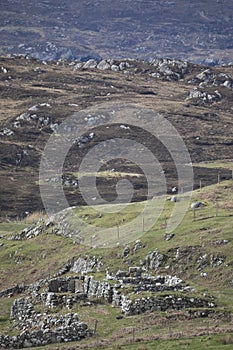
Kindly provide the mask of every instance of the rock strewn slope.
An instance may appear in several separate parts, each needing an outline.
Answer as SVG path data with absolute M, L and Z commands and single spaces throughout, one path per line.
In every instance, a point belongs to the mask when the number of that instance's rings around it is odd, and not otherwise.
M 233 71 L 231 66 L 214 68 L 209 68 L 175 60 L 164 59 L 147 62 L 127 59 L 119 61 L 114 59 L 101 61 L 90 60 L 85 63 L 73 61 L 64 61 L 45 63 L 27 57 L 23 58 L 1 58 L 0 82 L 1 110 L 0 128 L 1 184 L 1 216 L 23 216 L 29 209 L 28 203 L 30 200 L 30 211 L 40 210 L 42 206 L 39 194 L 38 181 L 38 169 L 42 153 L 47 140 L 65 118 L 83 109 L 104 102 L 136 103 L 160 113 L 174 125 L 183 138 L 194 162 L 207 161 L 232 157 L 233 146 L 232 125 L 232 83 Z M 95 130 L 80 139 L 75 150 L 71 151 L 70 158 L 66 165 L 63 181 L 71 205 L 83 203 L 81 196 L 77 196 L 77 181 L 74 174 L 77 170 L 71 165 L 75 158 L 81 159 L 88 149 L 106 137 L 120 136 L 135 138 L 155 152 L 160 162 L 165 164 L 169 187 L 175 184 L 176 178 L 169 154 L 144 132 L 133 129 L 125 130 L 117 125 L 104 134 L 101 130 Z M 203 185 L 217 181 L 217 170 L 195 169 L 195 187 L 202 179 Z M 111 197 L 115 184 L 113 178 L 99 180 L 105 198 Z M 133 180 L 137 189 L 134 200 L 140 200 L 147 198 L 143 179 L 136 177 Z M 116 171 L 128 172 L 126 164 L 112 163 L 105 170 L 109 171 L 114 167 Z M 229 172 L 223 172 L 222 177 L 230 177 Z M 110 189 L 106 191 L 106 180 Z M 133 172 L 137 173 L 139 170 L 135 168 Z

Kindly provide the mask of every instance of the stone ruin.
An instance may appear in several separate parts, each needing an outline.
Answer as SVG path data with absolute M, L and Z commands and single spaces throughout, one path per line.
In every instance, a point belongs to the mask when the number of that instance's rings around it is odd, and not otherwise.
M 85 338 L 91 335 L 91 332 L 86 324 L 79 321 L 78 315 L 70 313 L 64 315 L 60 314 L 53 315 L 45 313 L 43 314 L 36 312 L 32 303 L 29 297 L 16 299 L 13 304 L 11 311 L 11 318 L 16 329 L 21 332 L 15 336 L 10 336 L 4 335 L 0 336 L 0 348 L 15 348 L 15 349 L 47 345 L 57 343 L 77 341 Z
M 194 290 L 177 276 L 163 275 L 153 275 L 149 270 L 156 271 L 165 257 L 156 250 L 147 255 L 143 266 L 131 266 L 125 271 L 120 270 L 113 274 L 106 270 L 106 277 L 101 280 L 96 280 L 92 272 L 99 269 L 100 261 L 94 257 L 80 257 L 75 261 L 67 263 L 64 269 L 64 273 L 71 271 L 74 275 L 62 277 L 60 273 L 48 280 L 41 280 L 23 289 L 13 289 L 14 293 L 24 293 L 28 296 L 15 299 L 11 311 L 11 319 L 15 327 L 19 332 L 17 336 L 0 335 L 0 348 L 22 348 L 75 341 L 90 337 L 93 333 L 84 322 L 79 321 L 78 314 L 70 312 L 74 304 L 91 305 L 94 299 L 102 299 L 116 307 L 126 316 L 140 314 L 145 312 L 203 308 L 203 310 L 213 309 L 216 305 L 211 297 L 202 297 L 194 296 Z M 35 311 L 34 305 L 44 305 L 45 312 L 39 312 Z M 8 289 L 1 295 L 6 296 Z M 85 274 L 81 269 L 85 266 Z M 64 310 L 68 311 L 64 315 Z

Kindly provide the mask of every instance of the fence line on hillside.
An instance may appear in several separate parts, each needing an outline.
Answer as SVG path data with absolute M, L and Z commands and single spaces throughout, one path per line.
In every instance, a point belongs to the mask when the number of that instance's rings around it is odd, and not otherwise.
M 87 347 L 90 348 L 113 344 L 118 346 L 122 346 L 137 343 L 147 342 L 159 340 L 169 340 L 193 338 L 198 336 L 211 335 L 217 335 L 222 334 L 222 342 L 224 345 L 227 340 L 223 335 L 229 333 L 233 333 L 233 318 L 232 314 L 226 312 L 206 317 L 197 317 L 189 318 L 187 315 L 189 310 L 182 310 L 183 314 L 178 316 L 178 312 L 170 311 L 165 312 L 166 315 L 162 315 L 157 312 L 152 312 L 144 314 L 141 314 L 142 319 L 141 324 L 136 324 L 138 321 L 136 316 L 129 316 L 132 320 L 132 325 L 125 328 L 124 331 L 120 335 L 112 336 L 110 340 L 103 337 L 100 333 L 95 320 L 93 326 L 93 330 L 95 330 L 93 336 L 95 340 Z M 125 318 L 125 315 L 119 318 Z M 172 319 L 172 315 L 174 315 L 174 319 Z M 183 315 L 183 319 L 179 318 Z

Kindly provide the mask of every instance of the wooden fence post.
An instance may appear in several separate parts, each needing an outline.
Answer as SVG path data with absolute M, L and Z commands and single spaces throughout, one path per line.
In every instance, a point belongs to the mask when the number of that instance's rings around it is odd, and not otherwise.
M 194 207 L 193 212 L 193 220 L 196 221 L 196 209 Z

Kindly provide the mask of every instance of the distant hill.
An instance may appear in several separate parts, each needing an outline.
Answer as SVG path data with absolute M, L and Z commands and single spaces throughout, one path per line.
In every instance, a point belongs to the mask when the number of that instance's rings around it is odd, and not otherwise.
M 34 2 L 26 0 L 19 1 L 7 0 L 0 3 L 0 54 L 26 54 L 43 60 L 64 58 L 69 59 L 107 58 L 111 57 L 122 58 L 127 57 L 143 59 L 148 59 L 152 57 L 172 57 L 212 65 L 232 62 L 232 51 L 233 4 L 231 0 L 208 0 L 204 1 L 180 0 L 165 1 L 161 0 L 120 0 L 116 2 L 107 0 L 95 0 L 91 1 L 81 0 L 69 0 L 62 2 L 53 0 Z

